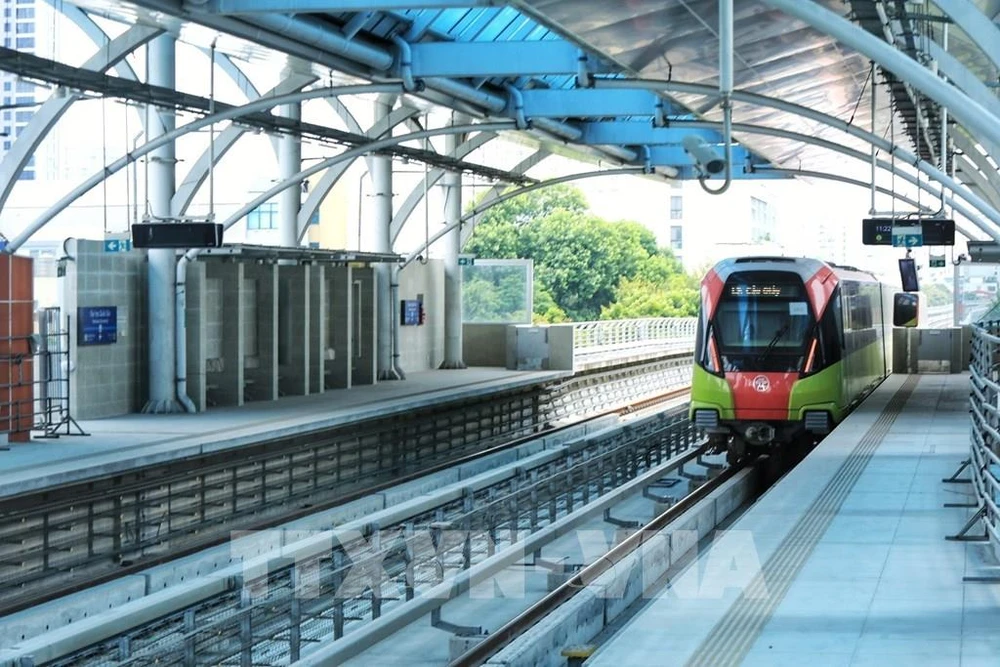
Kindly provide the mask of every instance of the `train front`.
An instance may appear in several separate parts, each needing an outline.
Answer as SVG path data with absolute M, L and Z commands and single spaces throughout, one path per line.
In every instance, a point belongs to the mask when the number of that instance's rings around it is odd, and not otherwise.
M 828 266 L 820 261 L 785 258 L 747 258 L 722 261 L 704 277 L 691 394 L 691 419 L 708 434 L 717 451 L 727 450 L 740 457 L 748 450 L 788 442 L 807 429 L 822 433 L 829 424 L 828 412 L 801 410 L 803 402 L 812 402 L 816 394 L 802 381 L 820 370 L 823 343 L 818 318 L 822 314 L 838 281 Z

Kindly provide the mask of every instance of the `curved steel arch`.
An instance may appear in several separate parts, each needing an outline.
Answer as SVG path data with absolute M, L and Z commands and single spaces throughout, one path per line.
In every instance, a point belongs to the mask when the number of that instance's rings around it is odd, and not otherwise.
M 823 139 L 775 128 L 738 123 L 733 125 L 734 131 L 774 136 L 810 144 L 849 156 L 869 164 L 872 158 L 869 154 Z M 1000 212 L 988 205 L 983 208 L 973 204 L 980 213 L 994 223 L 995 228 L 989 225 L 962 205 L 952 205 L 991 238 L 1000 243 Z M 901 178 L 936 197 L 940 197 L 941 191 L 930 188 L 930 184 L 907 172 L 899 170 L 893 163 L 879 159 L 876 164 L 882 169 L 895 174 Z M 684 124 L 693 127 L 717 128 L 721 124 L 713 121 L 691 121 Z M 971 204 L 969 193 L 952 188 L 954 193 Z M 942 188 L 949 184 L 938 180 Z M 981 201 L 976 195 L 974 198 Z
M 500 122 L 449 126 L 389 137 L 349 149 L 335 156 L 326 159 L 285 179 L 249 202 L 232 214 L 222 223 L 225 229 L 230 227 L 258 206 L 290 187 L 296 186 L 310 176 L 323 170 L 365 154 L 409 141 L 443 135 L 467 132 L 496 131 L 514 129 L 514 121 Z M 188 251 L 184 257 L 197 255 L 197 251 Z
M 457 226 L 461 226 L 477 217 L 490 208 L 514 197 L 557 184 L 604 176 L 635 175 L 644 173 L 644 167 L 626 167 L 609 170 L 600 170 L 567 175 L 532 184 L 515 190 L 506 192 L 484 204 L 479 205 L 462 216 L 457 223 L 443 227 L 414 251 L 401 263 L 400 268 L 404 268 L 422 255 L 427 249 Z
M 957 131 L 950 134 L 953 145 L 963 153 L 965 158 L 969 161 L 987 183 L 992 190 L 992 199 L 1000 206 L 1000 175 L 994 167 L 990 165 L 987 157 L 978 151 L 973 144 L 972 140 L 962 131 Z
M 552 155 L 552 152 L 544 148 L 539 148 L 536 152 L 530 155 L 517 164 L 512 171 L 516 173 L 525 173 L 532 168 L 539 164 L 548 157 Z M 501 184 L 497 184 L 484 194 L 480 203 L 482 205 L 491 202 L 503 193 L 504 188 Z M 475 220 L 472 224 L 462 230 L 461 243 L 466 244 L 473 233 L 476 222 Z M 557 183 L 551 183 L 553 186 Z
M 1000 124 L 995 116 L 956 87 L 947 83 L 921 65 L 887 43 L 817 3 L 798 0 L 762 0 L 765 4 L 799 20 L 867 56 L 944 107 L 949 109 L 950 114 L 969 130 L 1000 145 Z
M 172 131 L 162 135 L 104 167 L 102 171 L 89 177 L 80 185 L 64 196 L 11 241 L 4 251 L 12 253 L 60 212 L 99 183 L 140 157 L 189 133 L 218 122 L 236 118 L 247 114 L 285 104 L 324 96 L 347 95 L 376 92 L 394 92 L 402 88 L 397 84 L 365 84 L 363 85 L 351 85 L 329 88 L 322 88 L 259 100 L 255 100 L 243 105 L 214 114 L 202 117 Z
M 414 186 L 407 197 L 394 215 L 390 225 L 390 241 L 394 243 L 411 215 L 430 187 L 436 184 L 446 173 L 445 169 L 435 168 L 427 173 L 421 182 Z M 497 137 L 496 133 L 480 133 L 458 146 L 452 157 L 463 158 L 475 150 Z
M 309 220 L 319 207 L 329 192 L 336 184 L 346 171 L 353 165 L 357 157 L 329 168 L 316 185 L 312 188 L 306 201 L 301 207 L 298 218 L 298 241 L 301 242 L 307 232 Z M 366 132 L 362 130 L 358 132 L 376 138 L 407 121 L 420 112 L 418 108 L 406 107 L 400 107 L 391 111 L 389 115 L 378 121 Z M 370 159 L 365 155 L 366 160 Z
M 770 134 L 818 146 L 844 154 L 866 163 L 870 163 L 870 155 L 832 142 L 807 135 L 768 127 L 745 124 L 734 124 L 733 129 L 740 132 Z M 590 172 L 550 180 L 509 191 L 485 204 L 481 204 L 461 218 L 458 226 L 477 216 L 487 209 L 509 199 L 543 187 L 569 181 L 617 173 L 635 174 L 644 172 L 642 168 L 621 170 Z M 932 188 L 928 182 L 921 180 L 909 173 L 900 171 L 891 163 L 884 160 L 878 160 L 877 165 L 884 170 L 896 173 L 905 180 L 927 192 L 933 197 L 940 198 L 941 192 Z M 1000 231 L 991 231 L 986 223 L 979 220 L 977 215 L 952 197 L 947 197 L 954 208 L 967 218 L 988 235 L 1000 242 Z M 411 262 L 437 240 L 449 232 L 456 225 L 448 225 L 441 229 L 416 251 L 407 257 L 403 266 Z M 712 121 L 688 121 L 692 127 L 709 127 L 713 129 L 721 128 L 721 123 Z M 1000 213 L 993 212 L 1000 220 Z
M 37 148 L 74 102 L 81 98 L 82 94 L 70 93 L 63 96 L 51 96 L 37 108 L 25 128 L 13 143 L 0 164 L 0 211 L 4 207 L 19 177 Z M 127 64 L 122 68 L 124 57 L 163 32 L 159 29 L 136 24 L 102 47 L 81 66 L 86 69 L 103 72 L 114 66 L 120 66 L 122 75 L 127 77 L 133 72 Z
M 932 0 L 948 18 L 966 33 L 972 42 L 980 48 L 982 52 L 996 68 L 1000 69 L 1000 28 L 969 0 Z
M 883 138 L 827 114 L 781 100 L 745 91 L 733 91 L 732 99 L 780 110 L 814 120 L 842 131 L 875 146 L 905 162 L 936 181 L 948 187 L 997 224 L 1000 230 L 1000 214 L 986 201 L 934 166 L 921 160 L 916 156 Z M 715 88 L 701 84 L 654 80 L 600 80 L 597 87 L 618 88 L 635 88 L 703 94 L 714 94 Z M 991 237 L 1000 240 L 1000 231 L 988 231 L 984 229 Z M 705 122 L 709 121 L 675 121 L 675 126 L 684 123 Z
M 176 190 L 171 202 L 171 210 L 176 215 L 184 214 L 193 201 L 195 196 L 207 177 L 212 167 L 212 155 L 214 151 L 214 163 L 217 164 L 239 139 L 249 130 L 245 127 L 232 123 L 215 137 L 214 147 L 206 148 L 186 174 Z M 300 89 L 317 79 L 310 76 L 303 80 L 300 75 L 295 75 L 282 81 L 258 99 L 265 99 L 271 96 L 288 94 Z
M 843 175 L 811 170 L 787 169 L 766 167 L 766 171 L 786 174 L 790 176 L 799 176 L 807 178 L 816 178 L 844 183 L 868 189 L 872 186 L 865 181 L 848 177 Z M 907 196 L 882 186 L 876 186 L 876 191 L 908 204 L 921 211 L 931 212 L 930 207 L 926 206 Z M 956 221 L 956 229 L 969 239 L 976 238 L 961 225 L 960 221 Z M 949 195 L 945 199 L 950 205 L 954 199 Z

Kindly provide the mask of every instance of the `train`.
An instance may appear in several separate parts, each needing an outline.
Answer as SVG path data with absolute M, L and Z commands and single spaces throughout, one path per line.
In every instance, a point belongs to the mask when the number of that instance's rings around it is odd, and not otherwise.
M 726 452 L 729 463 L 805 440 L 815 440 L 831 430 L 890 373 L 894 298 L 899 288 L 883 283 L 870 273 L 809 258 L 779 257 L 741 257 L 722 260 L 709 271 L 701 283 L 701 307 L 698 319 L 689 418 L 707 434 L 712 452 Z

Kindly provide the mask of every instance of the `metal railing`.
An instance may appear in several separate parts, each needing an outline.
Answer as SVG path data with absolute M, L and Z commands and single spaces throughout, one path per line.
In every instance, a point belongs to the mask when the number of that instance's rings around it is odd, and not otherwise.
M 41 438 L 55 438 L 61 435 L 87 435 L 70 414 L 70 383 L 68 371 L 72 364 L 69 340 L 70 318 L 66 318 L 64 328 L 61 323 L 59 308 L 48 308 L 38 312 L 37 333 L 29 336 L 0 337 L 0 362 L 10 370 L 6 377 L 0 379 L 0 429 L 12 432 L 35 431 Z
M 977 520 L 982 519 L 986 534 L 996 550 L 1000 550 L 1000 459 L 1000 382 L 1000 321 L 979 322 L 973 328 L 970 393 L 972 429 L 970 457 L 966 464 L 970 469 L 978 510 L 964 530 L 968 530 Z
M 693 349 L 696 330 L 697 318 L 648 318 L 642 319 L 596 321 L 574 323 L 574 357 L 578 360 L 592 360 L 596 357 L 611 355 L 618 357 L 631 353 L 638 354 Z

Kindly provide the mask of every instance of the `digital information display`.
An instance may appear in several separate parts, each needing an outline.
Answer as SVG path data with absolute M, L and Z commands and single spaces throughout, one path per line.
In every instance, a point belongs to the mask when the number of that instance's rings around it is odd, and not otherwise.
M 726 294 L 730 297 L 786 298 L 790 298 L 799 297 L 801 293 L 800 287 L 794 284 L 766 283 L 743 283 L 728 285 Z
M 919 222 L 921 230 L 921 244 L 925 246 L 954 246 L 955 226 L 954 220 L 945 219 L 901 220 L 895 221 L 890 218 L 877 218 L 873 219 L 863 219 L 863 229 L 862 240 L 864 245 L 893 245 L 893 225 L 915 224 Z

